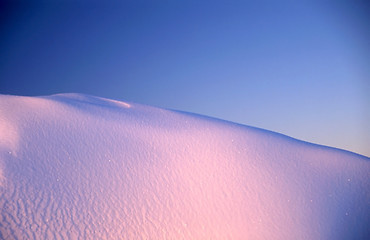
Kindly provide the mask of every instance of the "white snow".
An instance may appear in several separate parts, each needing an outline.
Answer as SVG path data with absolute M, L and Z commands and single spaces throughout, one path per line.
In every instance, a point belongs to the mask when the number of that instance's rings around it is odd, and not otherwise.
M 370 159 L 347 151 L 307 143 L 276 133 L 198 115 L 167 110 L 131 103 L 126 103 L 80 94 L 60 94 L 44 97 L 24 97 L 0 95 L 0 239 L 285 239 L 370 239 L 370 187 Z

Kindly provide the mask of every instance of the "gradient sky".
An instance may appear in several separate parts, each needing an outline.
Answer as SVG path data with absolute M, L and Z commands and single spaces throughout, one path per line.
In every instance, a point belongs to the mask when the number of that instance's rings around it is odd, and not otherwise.
M 303 140 L 345 149 L 370 156 L 370 52 L 369 5 L 364 1 L 301 1 L 125 1 L 121 3 L 89 1 L 54 1 L 50 3 L 31 1 L 17 3 L 1 2 L 0 10 L 0 93 L 19 95 L 48 95 L 58 93 L 75 92 L 203 114 L 282 133 Z

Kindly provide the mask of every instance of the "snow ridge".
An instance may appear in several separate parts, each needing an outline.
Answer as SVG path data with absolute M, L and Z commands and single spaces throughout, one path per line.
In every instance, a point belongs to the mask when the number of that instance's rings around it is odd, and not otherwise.
M 369 158 L 349 152 L 303 142 L 272 132 L 201 116 L 79 94 L 58 94 L 44 97 L 24 97 L 0 95 L 0 239 L 365 239 L 369 237 L 370 201 L 369 175 L 370 171 Z

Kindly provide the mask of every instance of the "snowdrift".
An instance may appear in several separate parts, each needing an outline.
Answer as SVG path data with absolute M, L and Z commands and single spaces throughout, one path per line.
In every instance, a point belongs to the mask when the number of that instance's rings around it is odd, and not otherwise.
M 370 171 L 369 158 L 345 151 L 303 142 L 277 133 L 192 114 L 160 109 L 142 105 L 122 102 L 78 94 L 60 94 L 46 97 L 24 97 L 0 95 L 0 239 L 285 239 L 369 239 L 370 199 L 369 177 Z

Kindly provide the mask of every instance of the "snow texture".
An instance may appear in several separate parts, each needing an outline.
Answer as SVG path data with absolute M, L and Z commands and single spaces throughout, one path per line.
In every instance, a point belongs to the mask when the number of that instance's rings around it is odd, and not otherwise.
M 0 95 L 0 239 L 285 239 L 370 239 L 370 194 L 369 181 L 370 165 L 369 158 L 342 150 L 307 143 L 276 133 L 202 116 L 78 94 L 59 94 L 45 97 L 24 97 Z

